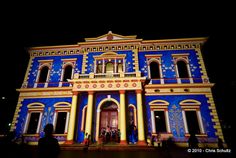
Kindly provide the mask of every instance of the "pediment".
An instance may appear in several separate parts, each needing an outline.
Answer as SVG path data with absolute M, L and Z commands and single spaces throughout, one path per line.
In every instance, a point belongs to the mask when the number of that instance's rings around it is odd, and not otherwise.
M 92 38 L 85 38 L 85 41 L 88 42 L 94 42 L 107 41 L 122 40 L 132 40 L 136 39 L 136 35 L 129 36 L 125 36 L 113 33 L 110 31 L 108 33 L 98 37 Z

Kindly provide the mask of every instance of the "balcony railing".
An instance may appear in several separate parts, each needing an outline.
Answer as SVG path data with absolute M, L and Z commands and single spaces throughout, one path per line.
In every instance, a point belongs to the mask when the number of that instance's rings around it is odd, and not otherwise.
M 78 79 L 94 78 L 116 78 L 131 77 L 138 77 L 142 76 L 140 74 L 140 72 L 129 72 L 125 73 L 101 73 L 93 74 L 95 73 L 85 74 L 78 74 Z

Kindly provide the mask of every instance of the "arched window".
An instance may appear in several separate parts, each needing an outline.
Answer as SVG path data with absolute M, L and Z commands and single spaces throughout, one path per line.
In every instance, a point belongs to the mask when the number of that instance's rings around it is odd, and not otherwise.
M 205 132 L 203 125 L 201 113 L 200 108 L 201 103 L 199 101 L 191 99 L 186 99 L 188 100 L 184 100 L 179 103 L 182 109 L 183 122 L 184 122 L 185 133 L 188 134 L 194 133 L 195 134 L 204 134 Z
M 25 123 L 24 132 L 22 133 L 31 134 L 37 134 L 39 133 L 42 117 L 43 112 L 44 108 L 44 105 L 41 103 L 32 103 L 27 106 L 28 110 L 26 119 Z
M 153 134 L 160 133 L 171 133 L 169 120 L 168 107 L 169 103 L 167 101 L 163 100 L 154 100 L 149 103 L 151 111 L 151 115 L 152 131 Z
M 114 66 L 112 62 L 108 62 L 107 64 L 106 62 L 106 72 L 113 73 L 114 71 Z
M 67 65 L 64 70 L 63 82 L 67 82 L 67 79 L 71 79 L 72 75 L 72 69 L 73 69 L 71 65 Z
M 87 105 L 85 106 L 84 107 L 82 111 L 82 118 L 81 127 L 81 131 L 85 131 L 86 119 L 87 109 Z
M 38 82 L 39 82 L 43 83 L 47 81 L 49 68 L 47 67 L 49 66 L 45 66 L 41 68 L 41 70 Z
M 59 102 L 54 105 L 55 109 L 54 117 L 53 122 L 53 124 L 55 128 L 55 134 L 63 134 L 67 133 L 68 129 L 69 118 L 70 112 L 70 107 L 71 105 L 69 103 L 65 102 Z
M 150 72 L 151 77 L 150 75 L 151 79 L 159 79 L 160 78 L 160 74 L 159 65 L 157 62 L 153 61 L 150 63 L 150 68 L 151 74 Z
M 179 78 L 189 78 L 189 76 L 186 62 L 181 60 L 180 60 L 178 61 L 177 62 L 177 66 L 178 70 Z
M 118 67 L 118 73 L 123 72 L 123 64 L 121 63 L 119 63 L 117 67 Z

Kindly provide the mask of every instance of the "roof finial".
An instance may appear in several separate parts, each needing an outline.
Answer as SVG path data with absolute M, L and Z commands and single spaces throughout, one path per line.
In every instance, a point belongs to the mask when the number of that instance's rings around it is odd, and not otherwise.
M 112 31 L 109 31 L 108 34 L 112 34 Z

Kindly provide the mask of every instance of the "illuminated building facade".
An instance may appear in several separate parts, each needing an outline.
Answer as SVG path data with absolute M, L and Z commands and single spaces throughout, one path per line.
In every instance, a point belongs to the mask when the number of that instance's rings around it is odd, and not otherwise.
M 212 85 L 209 81 L 201 53 L 201 47 L 207 39 L 203 38 L 170 39 L 162 40 L 147 40 L 137 39 L 136 36 L 124 36 L 108 32 L 107 34 L 94 38 L 85 38 L 85 42 L 80 42 L 74 45 L 48 46 L 28 48 L 30 59 L 22 87 L 18 90 L 20 94 L 12 124 L 11 130 L 15 130 L 18 136 L 24 135 L 25 140 L 33 144 L 43 135 L 43 127 L 48 123 L 52 123 L 55 128 L 55 137 L 59 140 L 61 144 L 82 143 L 85 137 L 85 132 L 90 135 L 93 142 L 98 143 L 102 131 L 109 125 L 112 130 L 120 130 L 120 145 L 127 145 L 130 141 L 130 134 L 128 130 L 132 122 L 137 128 L 137 145 L 147 145 L 150 141 L 150 137 L 158 136 L 161 140 L 165 140 L 171 137 L 179 145 L 186 146 L 191 132 L 195 133 L 200 143 L 215 146 L 219 137 L 224 141 L 222 132 L 211 90 Z

